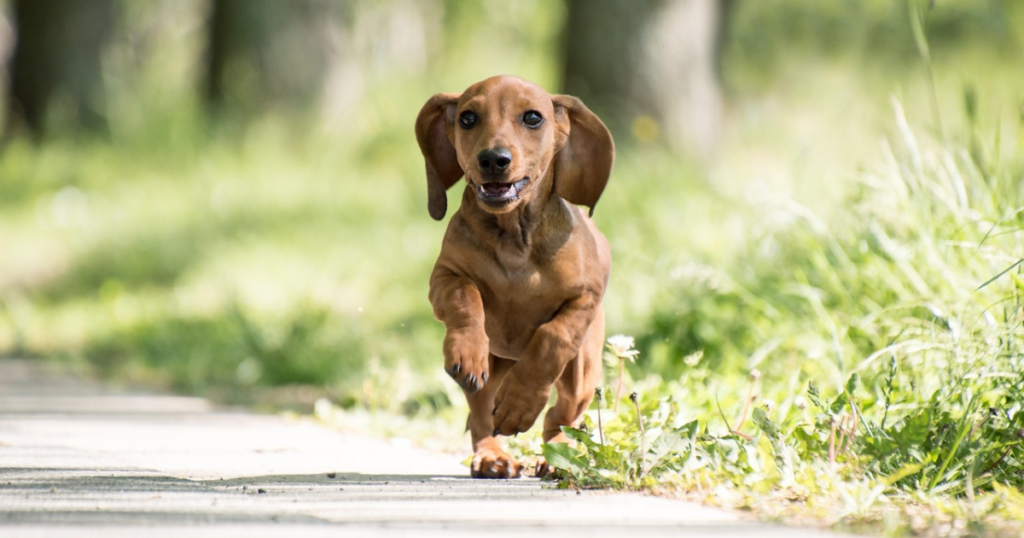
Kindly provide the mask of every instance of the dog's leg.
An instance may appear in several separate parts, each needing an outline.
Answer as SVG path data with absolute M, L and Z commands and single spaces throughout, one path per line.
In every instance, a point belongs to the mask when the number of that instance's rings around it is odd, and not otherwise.
M 474 452 L 474 457 L 471 469 L 471 475 L 476 478 L 515 478 L 521 475 L 522 465 L 515 461 L 504 449 L 503 444 L 494 434 L 494 423 L 492 415 L 495 394 L 506 374 L 515 361 L 495 357 L 492 353 L 489 357 L 490 380 L 481 389 L 475 392 L 464 391 L 471 411 L 468 420 L 468 428 L 471 434 Z
M 600 309 L 587 334 L 578 356 L 570 362 L 556 382 L 557 398 L 555 405 L 550 408 L 545 416 L 542 436 L 544 443 L 571 443 L 570 439 L 561 431 L 561 426 L 579 427 L 584 413 L 592 401 L 595 391 L 602 379 L 602 355 L 604 340 L 604 320 L 603 309 Z M 536 472 L 537 476 L 544 476 L 554 470 L 542 459 L 537 463 Z
M 581 350 L 594 344 L 588 341 L 589 330 L 601 312 L 600 297 L 592 290 L 586 290 L 575 298 L 563 302 L 552 319 L 538 327 L 515 365 L 499 388 L 495 398 L 495 429 L 506 436 L 527 431 L 535 422 L 547 404 L 552 389 L 564 373 L 569 363 L 581 357 Z
M 442 265 L 439 260 L 431 276 L 429 297 L 434 310 L 435 317 L 446 325 L 446 331 L 443 346 L 445 360 L 444 369 L 466 392 L 474 392 L 486 385 L 489 378 L 488 339 L 484 327 L 484 318 L 482 298 L 479 289 L 470 279 L 457 275 Z

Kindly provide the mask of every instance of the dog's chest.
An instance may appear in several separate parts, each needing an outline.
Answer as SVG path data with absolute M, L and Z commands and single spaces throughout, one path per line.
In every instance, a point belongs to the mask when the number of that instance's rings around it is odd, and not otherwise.
M 570 292 L 571 285 L 557 274 L 533 268 L 504 272 L 503 278 L 488 279 L 486 289 L 482 290 L 485 319 L 485 329 L 490 340 L 492 352 L 499 356 L 515 359 L 521 354 L 539 326 L 552 319 Z

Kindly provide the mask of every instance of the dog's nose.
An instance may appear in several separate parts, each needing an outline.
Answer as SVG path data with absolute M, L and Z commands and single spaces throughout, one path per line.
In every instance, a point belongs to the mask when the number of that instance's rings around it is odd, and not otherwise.
M 511 163 L 512 157 L 510 150 L 506 148 L 493 148 L 487 149 L 480 152 L 477 157 L 479 166 L 482 172 L 489 173 L 497 173 L 504 172 Z

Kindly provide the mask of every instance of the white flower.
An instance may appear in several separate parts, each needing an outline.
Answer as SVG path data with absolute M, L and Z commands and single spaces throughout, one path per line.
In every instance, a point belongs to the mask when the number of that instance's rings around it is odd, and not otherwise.
M 634 337 L 619 334 L 608 338 L 606 346 L 610 353 L 620 360 L 628 360 L 632 363 L 640 351 L 633 349 L 635 342 Z
M 796 407 L 801 410 L 806 409 L 807 405 L 807 401 L 802 395 L 798 395 L 794 398 L 793 402 Z
M 694 367 L 699 363 L 703 356 L 705 350 L 699 350 L 695 352 L 690 354 L 683 358 L 683 361 L 687 366 Z
M 634 337 L 621 334 L 611 336 L 606 340 L 610 350 L 614 353 L 620 354 L 630 350 L 635 345 L 635 341 Z

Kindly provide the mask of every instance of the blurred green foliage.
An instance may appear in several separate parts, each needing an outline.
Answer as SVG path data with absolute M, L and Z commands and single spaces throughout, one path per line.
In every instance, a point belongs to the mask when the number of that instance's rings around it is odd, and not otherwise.
M 59 106 L 51 113 L 52 136 L 38 143 L 22 137 L 7 142 L 0 165 L 0 225 L 5 264 L 0 269 L 0 349 L 13 353 L 58 356 L 91 364 L 110 378 L 166 384 L 180 390 L 252 402 L 274 397 L 267 387 L 306 385 L 300 404 L 325 393 L 345 402 L 397 410 L 421 400 L 435 406 L 442 382 L 434 373 L 442 328 L 433 320 L 424 287 L 444 229 L 426 214 L 422 162 L 411 133 L 416 111 L 431 93 L 456 90 L 480 78 L 480 69 L 514 72 L 552 84 L 555 62 L 552 54 L 561 15 L 557 5 L 540 2 L 453 4 L 445 11 L 444 32 L 418 62 L 396 57 L 406 51 L 381 41 L 409 29 L 432 30 L 395 16 L 405 2 L 352 2 L 348 7 L 352 67 L 360 73 L 351 83 L 358 99 L 339 112 L 312 106 L 305 113 L 269 107 L 258 117 L 208 118 L 196 95 L 204 42 L 201 1 L 121 5 L 122 25 L 105 62 L 110 132 L 96 136 L 63 129 Z M 379 390 L 408 370 L 397 391 Z M 510 50 L 520 50 L 488 66 L 482 61 Z M 497 21 L 485 29 L 474 22 L 483 17 Z
M 928 43 L 939 54 L 980 46 L 986 49 L 986 54 L 998 56 L 1000 61 L 1011 63 L 1019 59 L 1023 44 L 1020 29 L 1024 21 L 1024 6 L 1013 0 L 824 0 L 812 3 L 795 0 L 741 1 L 736 3 L 724 46 L 726 53 L 732 61 L 727 63 L 725 73 L 739 84 L 749 84 L 778 76 L 781 59 L 806 55 L 828 59 L 845 58 L 892 76 L 917 61 L 917 44 L 910 28 L 908 14 L 916 10 L 921 13 L 927 27 Z

